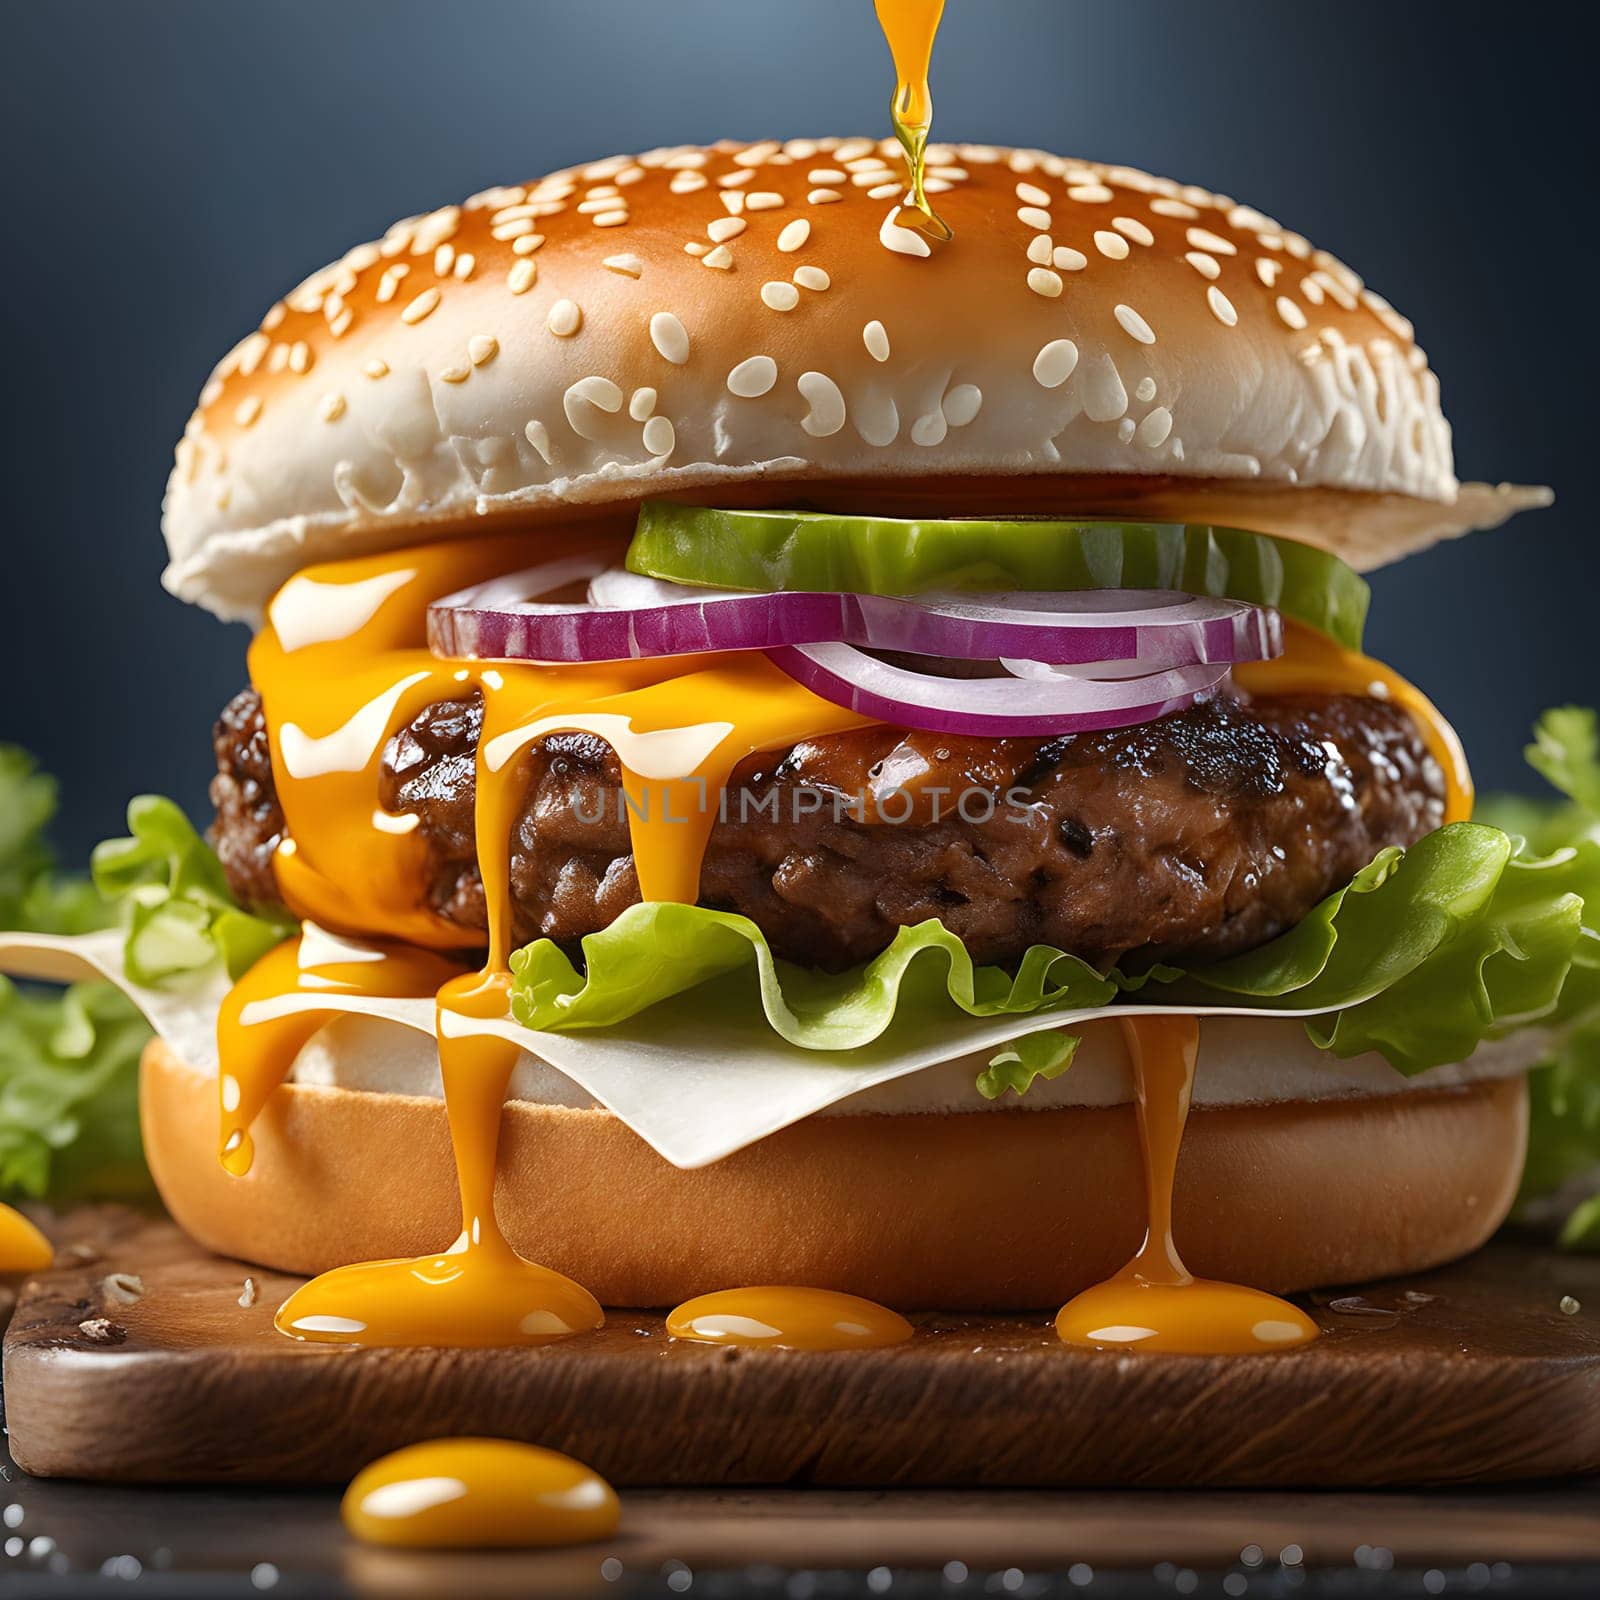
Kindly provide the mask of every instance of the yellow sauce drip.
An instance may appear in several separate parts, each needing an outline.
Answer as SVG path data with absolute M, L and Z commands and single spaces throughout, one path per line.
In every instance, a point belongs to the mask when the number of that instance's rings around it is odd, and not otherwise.
M 1388 699 L 1408 712 L 1417 723 L 1428 748 L 1442 770 L 1446 786 L 1444 824 L 1471 819 L 1474 787 L 1463 747 L 1453 727 L 1416 687 L 1382 662 L 1342 646 L 1308 625 L 1284 618 L 1285 650 L 1281 658 L 1237 665 L 1233 670 L 1234 681 L 1251 695 L 1348 694 Z
M 49 1240 L 27 1217 L 9 1205 L 0 1203 L 0 1274 L 29 1273 L 43 1270 L 52 1265 L 55 1251 Z
M 1077 1295 L 1059 1313 L 1055 1325 L 1063 1342 L 1100 1349 L 1125 1348 L 1187 1354 L 1244 1354 L 1287 1348 L 1316 1338 L 1316 1323 L 1287 1301 L 1245 1286 L 1195 1278 L 1184 1266 L 1173 1237 L 1173 1190 L 1178 1155 L 1189 1108 L 1199 1041 L 1198 1018 L 1176 1015 L 1121 1019 L 1134 1075 L 1137 1116 L 1147 1195 L 1147 1232 L 1138 1252 L 1116 1276 Z
M 545 1547 L 586 1543 L 606 1538 L 617 1530 L 620 1512 L 616 1493 L 604 1479 L 580 1462 L 551 1450 L 500 1439 L 461 1438 L 429 1441 L 401 1449 L 370 1464 L 357 1475 L 342 1498 L 341 1515 L 347 1532 L 366 1543 L 413 1548 Z
M 906 155 L 909 179 L 908 201 L 914 212 L 914 224 L 935 239 L 948 241 L 953 232 L 933 208 L 926 193 L 926 150 L 932 123 L 933 107 L 929 79 L 932 51 L 946 0 L 875 0 L 878 19 L 890 48 L 897 80 L 891 111 L 893 129 Z
M 901 1315 L 870 1300 L 838 1292 L 804 1287 L 775 1286 L 726 1290 L 697 1297 L 678 1306 L 667 1316 L 667 1332 L 674 1338 L 707 1343 L 818 1351 L 874 1348 L 900 1344 L 912 1338 L 913 1328 Z
M 234 988 L 219 1019 L 222 1159 L 237 1176 L 251 1166 L 250 1124 L 328 1013 L 293 1009 L 294 998 L 334 990 L 342 997 L 435 995 L 440 1068 L 463 1209 L 458 1240 L 439 1256 L 345 1266 L 307 1283 L 278 1310 L 279 1331 L 306 1340 L 364 1344 L 532 1345 L 603 1325 L 601 1308 L 580 1285 L 518 1256 L 498 1228 L 493 1205 L 500 1114 L 520 1047 L 482 1028 L 509 1016 L 512 905 L 509 872 L 511 834 L 526 787 L 525 751 L 548 733 L 587 729 L 616 748 L 626 796 L 633 858 L 643 899 L 695 901 L 701 861 L 725 785 L 739 762 L 759 751 L 870 723 L 809 693 L 757 653 L 577 665 L 443 661 L 426 650 L 426 607 L 432 599 L 527 564 L 527 541 L 516 537 L 435 545 L 306 568 L 281 589 L 250 652 L 251 677 L 262 696 L 287 832 L 273 863 L 284 902 L 317 928 L 272 952 Z M 463 699 L 480 692 L 484 717 L 476 761 L 476 843 L 489 925 L 484 968 L 467 974 L 440 951 L 484 942 L 426 908 L 428 861 L 410 818 L 381 808 L 382 755 L 390 737 L 432 702 Z M 540 537 L 541 561 L 589 560 L 596 569 L 617 557 L 585 535 Z M 331 942 L 322 929 L 336 929 L 361 944 Z

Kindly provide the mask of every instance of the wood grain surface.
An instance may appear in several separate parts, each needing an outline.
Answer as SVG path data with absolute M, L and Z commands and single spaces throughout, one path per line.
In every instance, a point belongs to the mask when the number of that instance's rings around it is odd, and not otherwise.
M 1046 1317 L 924 1316 L 908 1346 L 855 1353 L 738 1352 L 668 1340 L 655 1313 L 611 1312 L 603 1332 L 533 1351 L 365 1350 L 295 1344 L 272 1330 L 272 1312 L 298 1280 L 205 1255 L 167 1222 L 115 1211 L 79 1215 L 66 1232 L 57 1268 L 24 1284 L 5 1342 L 4 1387 L 11 1446 L 19 1466 L 36 1475 L 142 1482 L 341 1482 L 377 1454 L 421 1438 L 473 1432 L 529 1439 L 575 1454 L 620 1485 L 783 1484 L 884 1487 L 1335 1487 L 1489 1482 L 1600 1471 L 1600 1262 L 1500 1241 L 1467 1261 L 1415 1279 L 1309 1298 L 1326 1337 L 1298 1352 L 1228 1358 L 1089 1353 L 1060 1346 Z M 131 1302 L 105 1281 L 116 1272 L 138 1276 L 144 1293 Z M 239 1304 L 248 1276 L 255 1302 Z

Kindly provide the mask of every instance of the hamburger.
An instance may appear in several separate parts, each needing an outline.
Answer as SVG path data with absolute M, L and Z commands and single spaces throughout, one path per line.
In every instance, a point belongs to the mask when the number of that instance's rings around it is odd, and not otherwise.
M 144 1147 L 171 1214 L 211 1250 L 299 1273 L 444 1250 L 472 1182 L 517 1254 L 575 1279 L 605 1305 L 666 1305 L 735 1284 L 809 1284 L 908 1308 L 1051 1308 L 1120 1268 L 1151 1220 L 1137 1083 L 1120 1019 L 1149 1013 L 1199 1017 L 1199 1050 L 1172 1197 L 1174 1235 L 1194 1272 L 1277 1292 L 1421 1270 L 1474 1249 L 1502 1222 L 1517 1190 L 1529 1120 L 1525 1076 L 1575 1005 L 1570 979 L 1600 882 L 1592 849 L 1536 859 L 1520 840 L 1472 819 L 1472 780 L 1455 734 L 1419 690 L 1361 652 L 1366 570 L 1548 498 L 1457 481 L 1437 381 L 1407 322 L 1343 263 L 1247 205 L 1133 170 L 990 146 L 930 146 L 926 171 L 949 241 L 904 225 L 893 141 L 822 139 L 665 149 L 588 164 L 403 220 L 290 291 L 216 368 L 180 442 L 163 514 L 173 594 L 257 627 L 249 677 L 217 719 L 210 855 L 161 811 L 98 864 L 126 900 L 148 988 L 233 980 L 232 991 L 182 989 L 201 1025 L 164 1027 L 142 1062 Z M 502 1054 L 485 1069 L 493 1165 L 467 1178 L 460 1106 L 439 1057 L 468 1014 Z

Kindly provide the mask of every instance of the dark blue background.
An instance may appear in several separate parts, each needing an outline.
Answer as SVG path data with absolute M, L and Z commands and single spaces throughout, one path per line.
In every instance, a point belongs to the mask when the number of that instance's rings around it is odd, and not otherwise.
M 55 0 L 7 7 L 3 139 L 4 562 L 0 569 L 0 736 L 29 744 L 64 781 L 61 847 L 73 855 L 116 826 L 128 793 L 160 788 L 204 815 L 211 717 L 242 680 L 245 635 L 163 595 L 158 509 L 173 444 L 211 363 L 302 275 L 404 214 L 585 158 L 679 141 L 884 130 L 889 81 L 868 0 L 281 0 Z M 1463 733 L 1484 786 L 1524 785 L 1519 753 L 1532 717 L 1548 702 L 1599 697 L 1595 569 L 1584 481 L 1592 465 L 1596 200 L 1588 112 L 1596 92 L 1572 6 L 1354 0 L 1331 6 L 1234 0 L 949 0 L 935 77 L 939 136 L 1024 144 L 1136 165 L 1226 190 L 1334 250 L 1412 317 L 1442 379 L 1461 475 L 1554 483 L 1562 505 L 1379 574 L 1371 647 L 1432 692 Z

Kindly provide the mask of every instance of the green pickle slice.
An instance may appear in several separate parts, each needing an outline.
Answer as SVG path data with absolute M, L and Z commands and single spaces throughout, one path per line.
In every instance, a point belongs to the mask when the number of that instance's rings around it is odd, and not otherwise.
M 625 563 L 630 571 L 679 583 L 748 591 L 790 590 L 905 595 L 938 591 L 1054 591 L 1108 588 L 1162 589 L 1237 600 L 1273 608 L 1326 634 L 1339 644 L 1359 651 L 1370 598 L 1370 587 L 1356 572 L 1327 551 L 1292 540 L 1211 525 L 1075 521 L 902 520 L 807 511 L 725 510 L 658 501 L 643 504 Z

